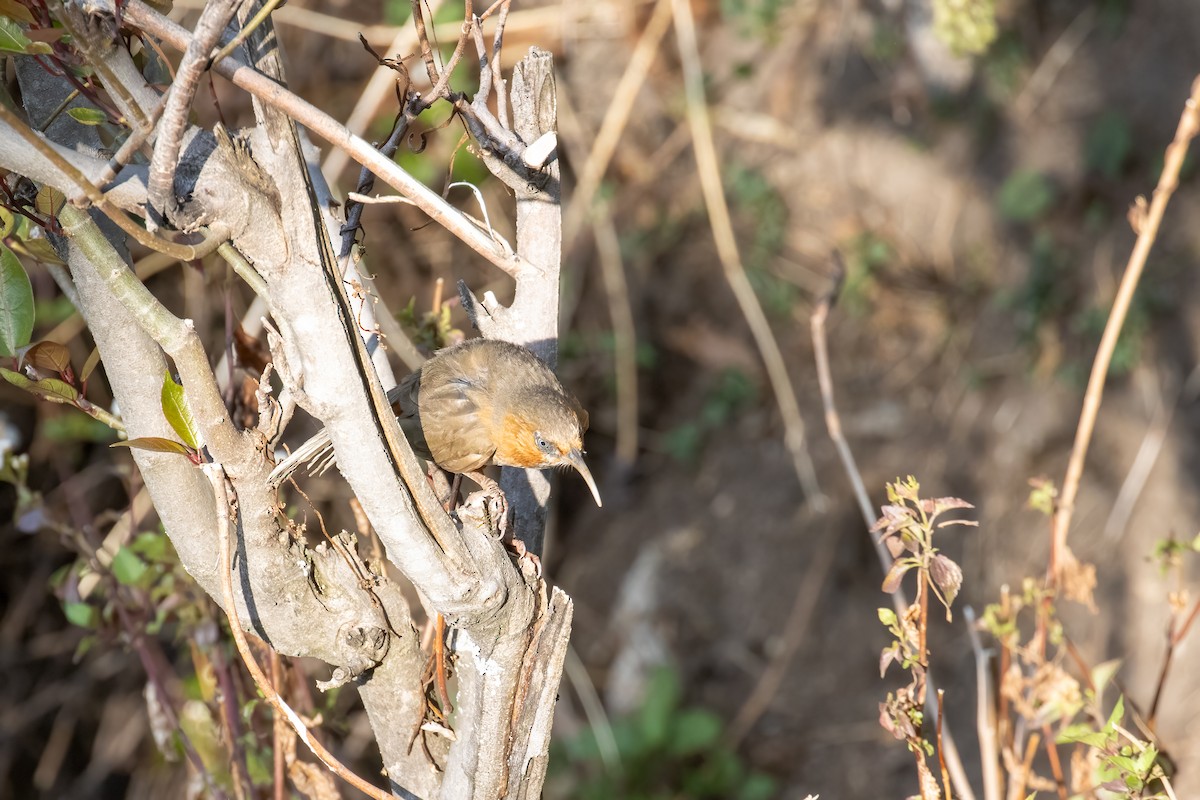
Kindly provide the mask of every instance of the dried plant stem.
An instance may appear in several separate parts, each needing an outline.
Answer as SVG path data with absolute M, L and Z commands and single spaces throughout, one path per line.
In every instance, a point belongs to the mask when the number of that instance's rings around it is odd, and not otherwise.
M 975 659 L 976 675 L 976 699 L 977 733 L 980 749 L 984 800 L 1001 800 L 1003 790 L 998 751 L 995 706 L 992 699 L 992 685 L 990 665 L 991 653 L 984 649 L 973 608 L 966 606 L 964 610 L 968 633 Z
M 825 511 L 829 503 L 821 491 L 805 440 L 805 428 L 796 395 L 781 351 L 742 264 L 724 192 L 703 83 L 703 75 L 694 21 L 689 0 L 672 0 L 677 41 L 684 75 L 687 113 L 702 190 L 720 260 L 727 280 L 754 337 L 767 371 L 785 427 L 785 443 L 792 456 L 794 467 L 808 502 L 818 511 Z
M 943 737 L 944 707 L 944 690 L 939 689 L 936 694 L 938 713 L 936 723 L 936 733 L 939 764 L 946 800 L 952 800 L 951 785 L 946 763 L 944 756 Z
M 1200 614 L 1200 599 L 1196 600 L 1182 624 L 1178 624 L 1178 619 L 1173 613 L 1171 622 L 1168 628 L 1167 645 L 1152 701 L 1147 716 L 1147 723 L 1152 729 L 1155 725 L 1161 697 L 1172 665 L 1175 651 L 1178 645 L 1187 634 L 1191 626 Z
M 593 217 L 593 230 L 613 329 L 617 411 L 616 455 L 623 465 L 632 466 L 636 460 L 638 451 L 638 404 L 637 337 L 616 227 L 607 205 Z
M 232 582 L 231 539 L 233 534 L 230 516 L 230 501 L 224 470 L 217 464 L 207 464 L 203 467 L 215 493 L 218 527 L 218 538 L 223 600 L 231 632 L 239 653 L 259 690 L 275 712 L 277 718 L 286 719 L 315 756 L 333 772 L 360 791 L 375 800 L 392 800 L 392 795 L 365 781 L 342 764 L 313 736 L 301 718 L 285 703 L 261 669 L 251 651 L 238 617 Z
M 870 528 L 876 520 L 868 494 L 852 453 L 844 437 L 835 403 L 825 330 L 825 323 L 844 274 L 839 257 L 833 288 L 819 302 L 811 317 L 811 326 L 818 379 L 828 431 L 835 444 L 851 484 L 866 527 Z M 942 722 L 941 752 L 960 800 L 974 800 L 975 797 L 952 735 Z M 878 555 L 884 574 L 889 571 L 893 559 L 879 537 L 868 535 Z M 910 606 L 902 588 L 892 593 L 893 606 L 902 618 Z M 926 669 L 924 683 L 925 691 L 937 691 L 931 670 Z M 934 705 L 926 703 L 928 709 L 939 721 L 941 717 Z
M 1052 586 L 1056 584 L 1086 457 L 1102 398 L 1109 365 L 1141 274 L 1155 240 L 1167 205 L 1178 184 L 1179 176 L 1190 142 L 1200 130 L 1200 76 L 1193 83 L 1190 96 L 1185 105 L 1173 140 L 1166 150 L 1162 171 L 1149 208 L 1135 207 L 1135 227 L 1138 237 L 1126 267 L 1109 315 L 1092 367 L 1073 447 L 1054 520 L 1048 568 L 1048 580 Z
M 643 31 L 615 90 L 582 168 L 563 224 L 563 250 L 568 252 L 591 211 L 592 202 L 634 108 L 636 98 L 659 51 L 659 46 L 671 21 L 671 0 L 657 0 L 654 11 Z

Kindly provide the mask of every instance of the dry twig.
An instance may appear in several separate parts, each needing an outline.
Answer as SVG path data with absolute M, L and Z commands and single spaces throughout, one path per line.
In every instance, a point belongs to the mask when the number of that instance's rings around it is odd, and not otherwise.
M 820 488 L 813 464 L 805 443 L 805 427 L 795 392 L 781 351 L 742 264 L 724 192 L 703 83 L 703 75 L 693 15 L 688 0 L 672 0 L 675 28 L 684 76 L 688 118 L 701 185 L 719 257 L 727 280 L 752 332 L 766 367 L 785 426 L 785 443 L 792 457 L 795 471 L 808 500 L 817 511 L 824 511 L 829 503 Z
M 1137 205 L 1130 217 L 1138 237 L 1118 289 L 1092 367 L 1073 447 L 1054 520 L 1048 568 L 1048 580 L 1052 586 L 1057 585 L 1076 499 L 1087 453 L 1094 429 L 1112 356 L 1142 272 L 1157 235 L 1167 205 L 1178 184 L 1179 176 L 1190 142 L 1200 130 L 1200 77 L 1196 77 L 1173 140 L 1166 150 L 1162 171 L 1149 208 Z

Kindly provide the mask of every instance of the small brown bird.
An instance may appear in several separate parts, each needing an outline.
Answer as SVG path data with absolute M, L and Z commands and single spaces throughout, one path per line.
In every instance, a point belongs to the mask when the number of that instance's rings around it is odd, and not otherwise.
M 494 465 L 540 469 L 571 466 L 583 476 L 598 506 L 602 505 L 600 494 L 584 458 L 581 439 L 588 424 L 588 415 L 544 362 L 525 347 L 498 340 L 472 339 L 440 351 L 388 393 L 403 430 L 416 454 L 450 472 L 465 475 L 488 490 L 496 485 L 481 472 L 485 466 Z M 330 447 L 326 433 L 323 443 L 312 440 L 277 467 L 273 475 L 290 473 L 298 463 L 317 458 Z

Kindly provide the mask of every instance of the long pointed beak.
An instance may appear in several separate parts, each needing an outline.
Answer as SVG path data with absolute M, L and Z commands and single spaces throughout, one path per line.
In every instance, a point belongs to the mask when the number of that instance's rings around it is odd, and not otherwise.
M 593 496 L 598 507 L 602 507 L 602 501 L 599 491 L 592 475 L 583 458 L 581 452 L 577 449 L 572 449 L 568 457 L 569 462 L 582 476 L 586 482 Z

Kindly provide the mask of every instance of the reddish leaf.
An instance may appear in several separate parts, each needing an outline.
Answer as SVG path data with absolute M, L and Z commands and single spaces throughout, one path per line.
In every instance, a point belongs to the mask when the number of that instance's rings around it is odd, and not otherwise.
M 952 604 L 962 586 L 963 574 L 961 568 L 956 563 L 945 555 L 938 553 L 930 563 L 930 576 L 934 583 L 942 593 L 948 606 Z
M 190 457 L 193 451 L 182 443 L 159 437 L 141 437 L 114 443 L 109 447 L 124 447 L 155 452 L 180 454 Z
M 899 589 L 903 577 L 913 565 L 906 558 L 894 561 L 885 578 L 882 584 L 882 591 L 889 594 L 893 593 Z
M 36 368 L 45 372 L 64 373 L 70 369 L 70 354 L 67 348 L 61 344 L 51 341 L 42 341 L 31 346 L 25 353 L 25 361 Z
M 271 362 L 272 356 L 266 345 L 246 332 L 242 326 L 238 325 L 234 330 L 234 344 L 237 357 L 237 363 L 255 375 L 261 375 L 267 364 Z

